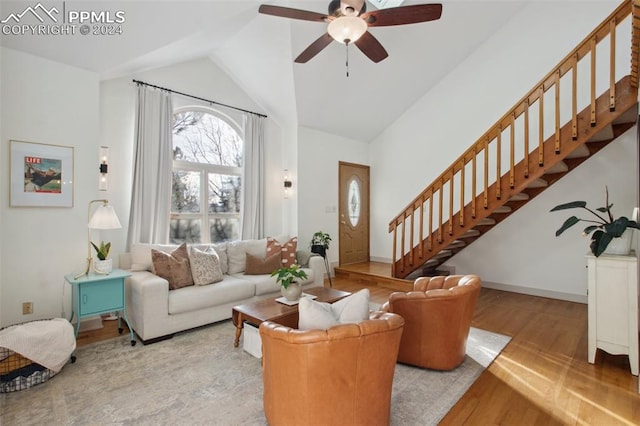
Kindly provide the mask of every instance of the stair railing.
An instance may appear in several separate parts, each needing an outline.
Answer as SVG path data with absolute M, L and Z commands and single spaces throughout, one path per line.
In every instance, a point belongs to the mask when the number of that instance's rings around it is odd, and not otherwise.
M 571 139 L 577 140 L 580 125 L 584 126 L 578 115 L 578 72 L 582 63 L 589 71 L 588 106 L 590 110 L 587 123 L 594 128 L 597 122 L 596 91 L 596 73 L 599 64 L 597 50 L 598 44 L 609 38 L 608 71 L 609 108 L 613 111 L 616 106 L 616 28 L 633 10 L 632 29 L 631 78 L 633 87 L 638 88 L 638 66 L 640 34 L 640 0 L 627 0 L 614 11 L 482 136 L 414 199 L 389 224 L 389 232 L 393 234 L 392 273 L 394 277 L 404 277 L 443 249 L 445 236 L 461 235 L 463 230 L 470 229 L 508 200 L 504 198 L 515 189 L 523 189 L 532 172 L 532 166 L 541 169 L 545 167 L 546 156 L 562 153 L 561 122 L 561 111 L 570 110 Z M 560 83 L 570 79 L 570 99 L 561 98 Z M 545 131 L 551 134 L 549 139 L 554 149 L 544 149 Z M 531 133 L 538 134 L 531 139 Z

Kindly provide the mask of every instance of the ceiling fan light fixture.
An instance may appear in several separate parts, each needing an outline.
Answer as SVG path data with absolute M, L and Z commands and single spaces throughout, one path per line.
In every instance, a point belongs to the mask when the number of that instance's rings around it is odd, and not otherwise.
M 367 30 L 368 27 L 366 22 L 361 18 L 353 16 L 342 16 L 333 20 L 329 23 L 327 31 L 333 39 L 343 44 L 348 44 L 356 42 Z

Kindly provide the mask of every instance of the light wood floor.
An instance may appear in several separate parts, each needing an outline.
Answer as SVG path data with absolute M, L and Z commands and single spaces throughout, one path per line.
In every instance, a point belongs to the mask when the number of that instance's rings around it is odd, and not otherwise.
M 511 336 L 512 340 L 489 368 L 485 370 L 468 391 L 443 420 L 442 425 L 640 425 L 640 400 L 637 377 L 631 375 L 627 356 L 611 356 L 599 350 L 594 365 L 587 363 L 587 305 L 487 289 L 482 289 L 472 326 Z M 115 321 L 108 321 L 103 329 L 79 333 L 78 346 L 117 336 Z M 353 292 L 363 287 L 360 281 L 336 276 L 332 287 Z M 392 290 L 379 287 L 369 286 L 372 302 L 384 303 Z

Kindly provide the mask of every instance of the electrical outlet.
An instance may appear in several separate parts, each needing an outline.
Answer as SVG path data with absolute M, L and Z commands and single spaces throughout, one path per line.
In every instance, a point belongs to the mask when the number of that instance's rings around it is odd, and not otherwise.
M 33 314 L 33 302 L 24 302 L 22 306 L 22 311 L 23 315 L 32 314 Z

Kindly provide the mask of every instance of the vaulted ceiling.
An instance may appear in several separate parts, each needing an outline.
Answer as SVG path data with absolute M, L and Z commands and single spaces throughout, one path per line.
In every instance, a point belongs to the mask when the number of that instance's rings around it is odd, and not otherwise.
M 335 41 L 306 64 L 294 64 L 294 59 L 311 43 L 326 32 L 326 24 L 288 19 L 258 14 L 259 4 L 266 3 L 326 13 L 329 1 L 301 0 L 296 1 L 220 0 L 180 1 L 73 1 L 43 2 L 44 6 L 89 11 L 125 11 L 121 35 L 26 36 L 22 35 L 1 35 L 0 43 L 4 46 L 99 73 L 101 80 L 119 77 L 200 57 L 208 57 L 224 70 L 271 116 L 282 123 L 291 123 L 366 142 L 374 138 L 504 24 L 529 1 L 444 0 L 442 18 L 436 21 L 391 27 L 377 27 L 368 29 L 388 51 L 389 57 L 376 65 L 353 46 L 348 47 L 349 77 L 346 68 L 347 47 Z M 11 13 L 20 13 L 28 6 L 35 6 L 37 2 L 1 1 L 0 16 L 4 19 Z M 403 5 L 419 4 L 428 2 L 406 0 Z M 375 7 L 369 2 L 368 11 Z

